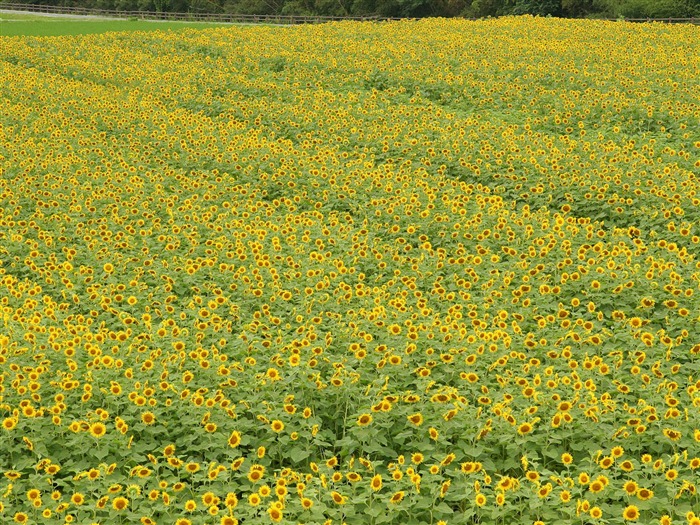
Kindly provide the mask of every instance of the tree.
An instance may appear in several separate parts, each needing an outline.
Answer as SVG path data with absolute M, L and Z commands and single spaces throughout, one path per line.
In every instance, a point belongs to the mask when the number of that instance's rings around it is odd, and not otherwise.
M 561 0 L 517 0 L 515 6 L 512 11 L 512 14 L 519 15 L 528 14 L 538 16 L 560 16 L 562 13 L 562 5 Z

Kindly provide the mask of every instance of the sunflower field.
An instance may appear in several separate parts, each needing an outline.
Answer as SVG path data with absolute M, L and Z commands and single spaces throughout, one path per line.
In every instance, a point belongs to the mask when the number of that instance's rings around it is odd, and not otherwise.
M 700 524 L 700 27 L 514 17 L 480 21 L 440 20 L 118 33 L 58 38 L 0 36 L 0 523 L 57 525 L 418 524 Z

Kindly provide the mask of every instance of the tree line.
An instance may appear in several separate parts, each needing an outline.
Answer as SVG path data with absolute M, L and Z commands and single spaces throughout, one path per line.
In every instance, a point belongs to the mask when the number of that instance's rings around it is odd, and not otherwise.
M 223 13 L 272 15 L 369 16 L 418 18 L 423 17 L 481 17 L 525 14 L 577 18 L 670 18 L 700 17 L 700 0 L 29 0 L 25 3 L 34 4 L 92 8 L 126 11 L 145 11 L 191 13 Z

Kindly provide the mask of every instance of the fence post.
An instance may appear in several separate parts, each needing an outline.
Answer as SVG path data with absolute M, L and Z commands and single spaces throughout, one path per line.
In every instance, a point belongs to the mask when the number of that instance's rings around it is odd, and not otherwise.
M 231 13 L 184 13 L 141 11 L 127 11 L 98 9 L 78 7 L 55 6 L 40 4 L 23 4 L 11 2 L 4 3 L 0 0 L 0 7 L 11 10 L 16 10 L 40 13 L 78 15 L 92 15 L 123 18 L 135 16 L 144 19 L 178 20 L 221 21 L 230 23 L 237 22 L 249 23 L 274 22 L 279 24 L 318 23 L 333 21 L 351 20 L 360 21 L 384 21 L 401 20 L 400 18 L 371 16 L 366 15 L 343 17 L 315 15 L 310 16 L 302 15 L 246 15 Z M 671 24 L 676 23 L 686 23 L 700 26 L 700 18 L 694 16 L 687 18 L 626 18 L 620 20 L 628 22 L 639 22 L 644 23 L 659 22 Z M 621 19 L 603 19 L 602 20 L 617 21 Z

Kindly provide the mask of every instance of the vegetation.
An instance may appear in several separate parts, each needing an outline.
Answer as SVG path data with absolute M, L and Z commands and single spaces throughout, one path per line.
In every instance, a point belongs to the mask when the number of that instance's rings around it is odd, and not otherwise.
M 82 17 L 66 18 L 62 17 L 50 18 L 39 15 L 32 15 L 0 13 L 0 36 L 52 36 L 98 34 L 111 31 L 127 32 L 125 31 L 181 30 L 187 28 L 204 28 L 219 27 L 224 24 L 218 24 L 198 22 L 169 22 L 134 20 L 94 19 L 86 19 Z
M 576 18 L 591 17 L 663 18 L 670 17 L 700 17 L 700 0 L 33 0 L 26 3 L 67 6 L 89 7 L 127 11 L 141 10 L 162 12 L 197 13 L 218 13 L 353 16 L 377 15 L 388 17 L 452 17 L 456 16 L 481 17 L 528 14 L 544 16 L 572 17 Z
M 452 525 L 457 524 L 698 524 L 700 476 L 700 269 L 699 120 L 700 40 L 697 26 L 510 17 L 476 22 L 440 19 L 383 23 L 338 23 L 279 28 L 266 26 L 38 38 L 0 37 L 0 404 L 0 522 L 26 524 L 230 525 L 255 523 Z

